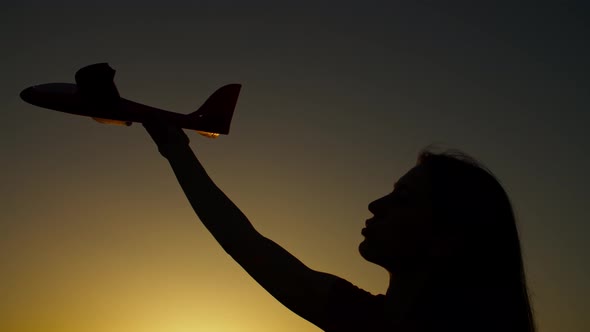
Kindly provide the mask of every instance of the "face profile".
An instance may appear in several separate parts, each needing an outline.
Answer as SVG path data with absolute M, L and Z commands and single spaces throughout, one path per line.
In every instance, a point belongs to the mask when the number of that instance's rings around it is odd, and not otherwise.
M 430 253 L 433 242 L 432 227 L 432 200 L 428 173 L 424 166 L 417 165 L 409 171 L 396 182 L 392 192 L 370 203 L 368 207 L 373 216 L 366 221 L 366 226 L 362 231 L 364 239 L 359 246 L 359 252 L 367 260 L 383 267 L 390 271 L 410 262 L 424 259 Z

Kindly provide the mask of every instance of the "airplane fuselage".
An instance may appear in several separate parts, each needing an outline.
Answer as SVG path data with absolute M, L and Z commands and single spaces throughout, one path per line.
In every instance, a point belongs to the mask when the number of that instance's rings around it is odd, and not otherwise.
M 107 124 L 122 124 L 128 126 L 135 122 L 143 123 L 148 122 L 156 122 L 187 129 L 192 129 L 207 137 L 214 138 L 221 134 L 228 135 L 232 117 L 241 88 L 241 84 L 228 84 L 217 89 L 197 110 L 187 114 L 181 114 L 168 111 L 131 101 L 120 97 L 113 80 L 116 71 L 106 63 L 97 63 L 80 69 L 75 73 L 76 84 L 66 83 L 51 83 L 38 85 L 27 88 L 21 92 L 20 96 L 24 101 L 37 106 L 66 113 L 90 117 L 99 122 Z
M 51 83 L 34 86 L 26 89 L 21 93 L 22 99 L 34 105 L 45 108 L 61 112 L 101 119 L 108 119 L 123 122 L 129 125 L 134 122 L 141 123 L 148 121 L 163 121 L 169 124 L 188 129 L 201 130 L 205 131 L 212 130 L 189 120 L 189 116 L 185 114 L 181 114 L 164 110 L 132 101 L 122 98 L 110 101 L 94 100 L 96 101 L 86 100 L 80 93 L 76 84 L 66 83 Z

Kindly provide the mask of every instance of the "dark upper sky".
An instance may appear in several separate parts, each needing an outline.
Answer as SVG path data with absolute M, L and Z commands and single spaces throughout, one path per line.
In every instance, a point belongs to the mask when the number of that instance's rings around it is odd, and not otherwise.
M 117 70 L 116 82 L 123 97 L 182 113 L 193 111 L 219 85 L 235 82 L 244 84 L 229 136 L 210 141 L 190 133 L 191 144 L 218 185 L 240 206 L 257 228 L 315 269 L 337 274 L 376 294 L 387 287 L 385 272 L 361 259 L 356 251 L 369 202 L 391 190 L 394 181 L 411 168 L 420 149 L 432 143 L 463 150 L 487 165 L 505 185 L 517 213 L 532 298 L 540 331 L 584 331 L 590 324 L 585 312 L 590 294 L 587 193 L 590 164 L 588 125 L 589 86 L 588 5 L 581 1 L 500 5 L 496 2 L 388 1 L 338 2 L 288 1 L 173 1 L 105 1 L 90 5 L 76 1 L 7 3 L 1 13 L 2 56 L 0 145 L 3 151 L 0 193 L 0 330 L 28 331 L 73 330 L 180 331 L 197 330 L 244 331 L 315 331 L 315 327 L 290 313 L 251 280 L 221 249 L 199 223 L 167 166 L 140 125 L 127 128 L 104 126 L 90 120 L 32 107 L 17 98 L 21 88 L 45 82 L 73 82 L 74 71 L 90 63 L 107 62 Z

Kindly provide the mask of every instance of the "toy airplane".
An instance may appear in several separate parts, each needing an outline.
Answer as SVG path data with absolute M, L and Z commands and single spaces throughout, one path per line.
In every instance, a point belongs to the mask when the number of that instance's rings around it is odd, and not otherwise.
M 50 83 L 29 87 L 21 92 L 20 96 L 24 101 L 37 106 L 62 112 L 91 117 L 99 123 L 130 126 L 134 122 L 142 123 L 148 121 L 165 123 L 182 128 L 195 130 L 206 137 L 215 138 L 221 134 L 228 135 L 231 121 L 240 90 L 241 84 L 231 84 L 223 86 L 213 93 L 197 111 L 189 114 L 181 114 L 163 110 L 121 98 L 113 81 L 115 72 L 107 63 L 98 63 L 83 68 L 77 71 L 75 76 L 76 84 L 64 83 Z

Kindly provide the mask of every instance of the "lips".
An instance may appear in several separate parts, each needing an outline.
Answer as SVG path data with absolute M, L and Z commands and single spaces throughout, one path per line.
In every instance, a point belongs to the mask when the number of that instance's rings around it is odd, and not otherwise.
M 376 230 L 370 227 L 366 227 L 361 230 L 361 234 L 366 237 L 368 236 L 372 236 L 372 235 L 375 231 Z
M 368 219 L 367 219 L 365 223 L 365 225 L 366 227 L 361 230 L 361 234 L 366 237 L 366 236 L 371 234 L 375 232 L 374 226 L 370 226 L 376 223 L 377 221 L 375 217 L 372 218 Z

